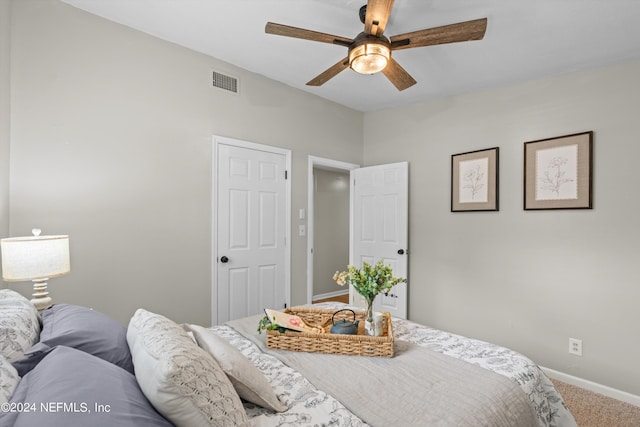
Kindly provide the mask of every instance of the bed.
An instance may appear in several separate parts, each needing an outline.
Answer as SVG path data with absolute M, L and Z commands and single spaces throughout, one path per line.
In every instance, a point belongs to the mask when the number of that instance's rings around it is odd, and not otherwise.
M 257 334 L 258 315 L 216 326 L 180 325 L 159 314 L 142 309 L 137 310 L 126 328 L 99 312 L 80 306 L 57 304 L 39 314 L 30 308 L 27 300 L 10 290 L 0 290 L 0 425 L 5 426 L 190 426 L 426 426 L 575 426 L 575 421 L 550 381 L 533 361 L 509 349 L 429 328 L 410 321 L 394 318 L 395 354 L 393 358 L 332 355 L 272 350 L 265 347 L 265 335 Z M 329 303 L 322 306 L 336 310 L 345 306 Z

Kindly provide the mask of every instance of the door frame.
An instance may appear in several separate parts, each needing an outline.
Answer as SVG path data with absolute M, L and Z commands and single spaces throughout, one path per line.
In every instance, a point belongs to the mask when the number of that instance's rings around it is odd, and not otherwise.
M 315 194 L 314 179 L 314 167 L 324 167 L 337 170 L 348 171 L 359 168 L 361 165 L 309 155 L 308 160 L 307 192 L 308 196 L 307 207 L 307 304 L 311 304 L 313 299 L 314 263 L 314 256 L 313 252 L 314 242 L 314 198 Z M 352 223 L 352 205 L 353 201 L 350 195 L 350 227 Z M 350 237 L 350 243 L 349 253 L 351 254 L 352 250 Z M 350 229 L 349 234 L 352 234 Z
M 285 278 L 285 297 L 287 306 L 291 306 L 291 191 L 293 176 L 291 172 L 291 150 L 221 136 L 212 135 L 212 188 L 211 211 L 211 260 L 211 325 L 216 325 L 218 313 L 217 304 L 218 285 L 217 281 L 218 267 L 217 239 L 218 221 L 217 209 L 218 203 L 218 173 L 217 160 L 218 146 L 221 144 L 281 155 L 285 155 L 285 167 L 288 175 L 285 184 L 285 264 L 284 268 Z

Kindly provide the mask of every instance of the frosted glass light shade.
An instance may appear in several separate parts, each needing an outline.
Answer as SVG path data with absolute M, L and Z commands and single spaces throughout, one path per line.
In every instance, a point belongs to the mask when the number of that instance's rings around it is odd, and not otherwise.
M 69 238 L 66 234 L 56 236 L 37 236 L 8 238 L 0 240 L 0 247 L 2 259 L 2 275 L 4 280 L 8 282 L 37 280 L 62 276 L 70 272 Z
M 390 51 L 388 47 L 382 44 L 372 43 L 365 43 L 351 49 L 349 56 L 350 67 L 355 71 L 362 74 L 374 74 L 383 70 L 386 66 L 390 57 Z

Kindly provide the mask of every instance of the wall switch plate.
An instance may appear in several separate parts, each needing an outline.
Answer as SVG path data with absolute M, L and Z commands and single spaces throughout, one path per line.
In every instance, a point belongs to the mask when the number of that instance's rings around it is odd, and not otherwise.
M 303 208 L 299 209 L 299 218 L 300 220 L 304 220 L 305 218 L 305 210 L 306 209 Z
M 569 353 L 578 356 L 582 356 L 582 340 L 577 339 L 573 338 L 569 338 Z
M 305 225 L 299 225 L 299 236 L 303 237 L 304 236 L 306 235 L 306 229 Z

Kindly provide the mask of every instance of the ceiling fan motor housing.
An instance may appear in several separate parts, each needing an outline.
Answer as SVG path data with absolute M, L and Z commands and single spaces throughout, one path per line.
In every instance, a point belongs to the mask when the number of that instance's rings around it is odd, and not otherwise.
M 365 3 L 359 10 L 359 18 L 360 20 L 364 25 L 366 18 L 367 5 Z

